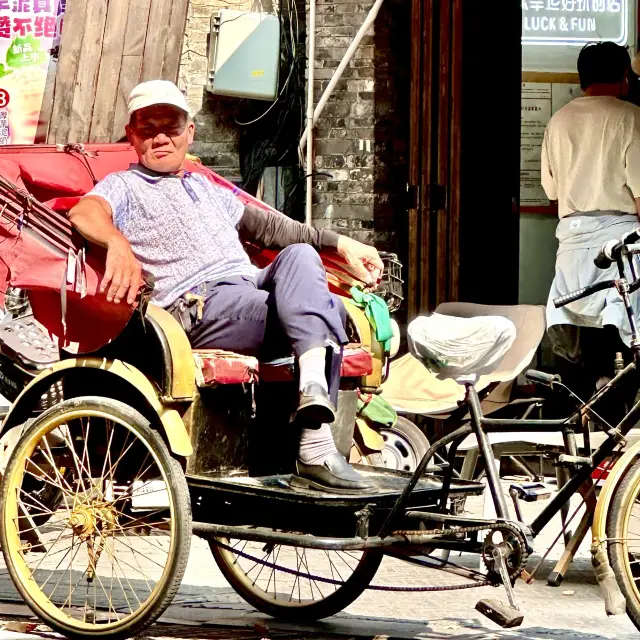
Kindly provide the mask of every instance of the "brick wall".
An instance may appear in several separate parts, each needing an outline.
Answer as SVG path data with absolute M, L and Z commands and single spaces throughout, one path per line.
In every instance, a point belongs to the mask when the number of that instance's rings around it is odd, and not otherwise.
M 332 228 L 367 242 L 375 242 L 379 247 L 397 249 L 396 234 L 401 230 L 405 214 L 406 158 L 408 134 L 409 33 L 410 29 L 409 0 L 386 0 L 371 31 L 364 39 L 324 110 L 317 125 L 315 141 L 316 171 L 331 173 L 332 178 L 320 177 L 315 179 L 314 225 Z M 205 91 L 207 76 L 207 39 L 211 15 L 219 9 L 229 5 L 216 0 L 190 0 L 179 85 L 185 90 L 196 122 L 196 141 L 192 150 L 208 165 L 227 177 L 240 177 L 239 141 L 240 129 L 235 123 L 239 107 L 239 100 L 212 96 Z M 369 10 L 371 3 L 357 3 L 352 0 L 318 0 L 317 9 L 316 53 L 314 92 L 317 101 Z M 233 7 L 256 11 L 256 5 L 250 1 Z
M 329 227 L 385 249 L 397 249 L 396 234 L 403 224 L 407 175 L 406 154 L 408 139 L 409 43 L 409 2 L 405 0 L 387 0 L 369 32 L 364 38 L 321 115 L 316 128 L 316 170 L 331 173 L 333 178 L 317 177 L 313 208 L 314 222 L 317 226 Z M 315 75 L 315 97 L 317 101 L 367 14 L 372 3 L 359 4 L 349 0 L 318 0 Z

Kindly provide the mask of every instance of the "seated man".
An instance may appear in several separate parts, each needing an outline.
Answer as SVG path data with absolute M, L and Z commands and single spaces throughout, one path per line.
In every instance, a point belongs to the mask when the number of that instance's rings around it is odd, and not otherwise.
M 272 357 L 276 348 L 293 350 L 299 364 L 300 392 L 297 419 L 303 427 L 297 465 L 298 473 L 316 487 L 346 491 L 368 490 L 370 486 L 336 451 L 329 424 L 334 421 L 340 373 L 341 348 L 346 342 L 343 305 L 329 293 L 324 269 L 316 250 L 337 251 L 364 282 L 375 283 L 383 266 L 376 250 L 328 230 L 318 230 L 277 214 L 244 206 L 231 191 L 211 183 L 203 176 L 184 171 L 187 150 L 195 135 L 184 96 L 172 82 L 151 80 L 132 89 L 128 105 L 130 121 L 125 131 L 140 160 L 127 170 L 107 176 L 69 212 L 71 222 L 83 236 L 107 249 L 105 276 L 100 286 L 110 302 L 132 304 L 136 298 L 143 268 L 156 278 L 152 302 L 180 316 L 194 348 L 216 348 L 265 357 L 266 347 Z M 240 240 L 246 240 L 283 250 L 269 267 L 260 271 L 251 264 Z M 204 295 L 204 309 L 189 304 L 194 295 Z

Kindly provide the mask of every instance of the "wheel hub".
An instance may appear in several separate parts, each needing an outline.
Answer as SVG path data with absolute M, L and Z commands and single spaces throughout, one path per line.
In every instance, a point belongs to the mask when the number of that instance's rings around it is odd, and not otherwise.
M 396 470 L 413 470 L 417 465 L 417 461 L 416 456 L 410 443 L 404 438 L 396 433 L 390 431 L 382 433 L 385 445 L 382 454 L 385 463 L 385 467 Z
M 92 534 L 96 528 L 96 521 L 94 511 L 92 508 L 82 504 L 74 509 L 69 518 L 69 524 L 72 528 L 75 535 L 84 538 Z
M 96 535 L 100 532 L 104 534 L 114 530 L 117 522 L 117 514 L 115 508 L 111 505 L 100 503 L 95 503 L 91 504 L 84 504 L 76 507 L 71 514 L 69 518 L 69 525 L 73 528 L 74 534 L 85 540 Z

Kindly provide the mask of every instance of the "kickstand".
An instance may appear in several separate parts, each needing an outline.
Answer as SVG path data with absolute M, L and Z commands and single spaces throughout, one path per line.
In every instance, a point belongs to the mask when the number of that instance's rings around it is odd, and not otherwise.
M 500 547 L 495 547 L 492 553 L 495 564 L 498 570 L 507 594 L 509 606 L 495 599 L 487 599 L 481 600 L 476 604 L 476 609 L 494 622 L 505 628 L 509 628 L 516 627 L 522 624 L 524 616 L 520 611 L 516 603 L 512 584 L 507 569 L 504 552 Z

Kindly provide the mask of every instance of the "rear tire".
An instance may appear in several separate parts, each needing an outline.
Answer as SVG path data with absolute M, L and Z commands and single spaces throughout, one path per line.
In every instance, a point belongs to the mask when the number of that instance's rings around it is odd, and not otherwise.
M 233 589 L 247 602 L 258 610 L 274 618 L 302 622 L 314 621 L 334 615 L 345 609 L 361 595 L 373 579 L 384 555 L 380 551 L 346 552 L 325 551 L 285 545 L 272 545 L 235 540 L 210 540 L 210 547 L 217 565 Z M 230 548 L 259 559 L 263 565 L 233 552 Z M 325 575 L 319 576 L 321 563 L 326 565 Z M 282 567 L 285 571 L 274 569 L 271 565 Z M 327 580 L 343 582 L 341 584 L 331 584 Z M 326 578 L 326 583 L 313 577 Z M 348 558 L 347 562 L 340 554 Z

